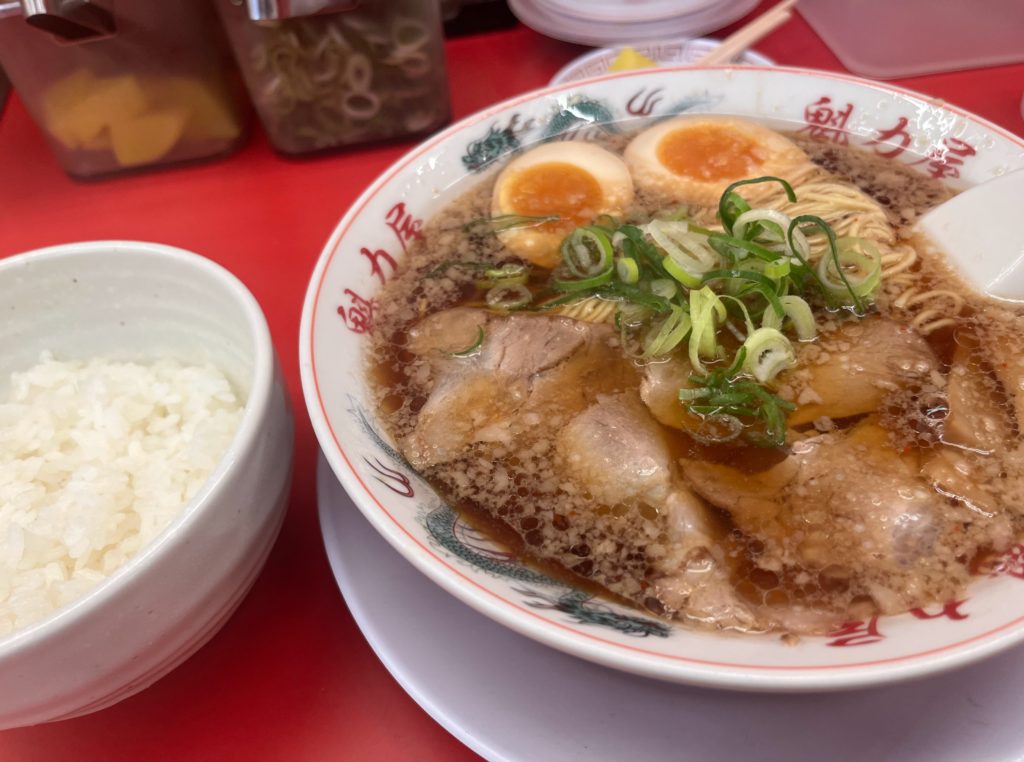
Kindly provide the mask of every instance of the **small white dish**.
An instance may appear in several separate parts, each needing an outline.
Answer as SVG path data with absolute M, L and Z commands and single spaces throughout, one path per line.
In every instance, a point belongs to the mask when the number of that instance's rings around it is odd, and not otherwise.
M 662 39 L 666 37 L 697 37 L 724 27 L 751 12 L 758 5 L 758 0 L 685 0 L 681 3 L 653 0 L 649 2 L 603 3 L 572 2 L 568 0 L 509 0 L 509 8 L 524 24 L 549 37 L 569 42 L 600 47 Z
M 245 595 L 265 561 L 283 520 L 291 476 L 293 425 L 290 407 L 264 316 L 252 294 L 228 271 L 199 255 L 159 244 L 119 241 L 102 241 L 55 246 L 0 260 L 0 377 L 5 385 L 11 372 L 31 367 L 45 350 L 64 361 L 98 356 L 127 362 L 170 357 L 186 362 L 211 362 L 220 368 L 246 400 L 242 420 L 231 444 L 204 486 L 160 535 L 84 596 L 34 624 L 0 639 L 0 729 L 41 723 L 98 711 L 143 689 L 188 658 L 218 631 Z
M 720 45 L 720 40 L 705 38 L 664 40 L 641 43 L 630 46 L 638 53 L 654 61 L 660 66 L 671 66 L 693 64 Z M 556 73 L 548 84 L 553 85 L 604 75 L 625 46 L 617 46 L 594 50 L 571 61 Z M 738 65 L 749 65 L 772 66 L 775 62 L 771 59 L 753 50 L 747 50 L 734 63 Z
M 328 558 L 350 612 L 379 658 L 404 689 L 443 727 L 487 760 L 547 760 L 593 762 L 630 759 L 757 760 L 767 762 L 813 762 L 824 758 L 901 760 L 913 762 L 977 759 L 1007 762 L 1024 758 L 1024 738 L 1019 731 L 1019 716 L 1024 710 L 1024 695 L 1016 688 L 1024 679 L 1024 654 L 1019 649 L 957 672 L 911 683 L 821 697 L 798 695 L 746 695 L 678 686 L 608 670 L 547 648 L 485 618 L 438 588 L 392 550 L 356 509 L 322 458 L 318 472 L 319 516 Z
M 669 681 L 753 691 L 807 691 L 847 689 L 910 679 L 966 665 L 1024 641 L 1024 545 L 1015 547 L 993 574 L 974 581 L 962 602 L 901 615 L 851 622 L 826 637 L 805 637 L 797 646 L 786 645 L 777 635 L 743 636 L 699 632 L 595 599 L 522 566 L 484 538 L 468 536 L 441 501 L 381 434 L 362 362 L 380 285 L 390 277 L 425 220 L 497 169 L 503 157 L 537 141 L 575 138 L 591 130 L 635 128 L 640 118 L 659 118 L 682 113 L 716 113 L 754 119 L 822 141 L 857 144 L 965 188 L 1024 166 L 1024 140 L 966 111 L 903 89 L 837 74 L 785 68 L 719 66 L 704 68 L 681 67 L 623 72 L 525 94 L 475 114 L 416 147 L 384 173 L 345 213 L 321 254 L 307 290 L 300 332 L 300 366 L 307 409 L 326 459 L 361 511 L 399 552 L 445 589 L 494 620 L 550 646 L 611 667 Z

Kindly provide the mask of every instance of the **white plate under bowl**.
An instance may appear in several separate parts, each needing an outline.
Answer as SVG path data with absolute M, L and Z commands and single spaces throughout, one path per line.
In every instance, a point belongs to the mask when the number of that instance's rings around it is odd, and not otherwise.
M 555 648 L 611 667 L 671 681 L 748 690 L 830 690 L 898 681 L 961 666 L 1024 641 L 1024 546 L 1016 546 L 1000 573 L 974 582 L 965 601 L 893 617 L 850 623 L 827 637 L 808 637 L 789 647 L 776 636 L 735 636 L 698 632 L 595 599 L 535 572 L 461 525 L 428 485 L 411 470 L 387 440 L 375 416 L 362 361 L 377 294 L 426 219 L 474 185 L 486 181 L 507 154 L 537 141 L 573 138 L 599 131 L 630 128 L 623 120 L 688 113 L 719 113 L 757 119 L 825 141 L 854 142 L 967 187 L 1024 165 L 1024 141 L 972 114 L 898 88 L 834 74 L 782 68 L 713 67 L 705 69 L 671 68 L 620 73 L 523 95 L 471 116 L 418 146 L 384 173 L 343 216 L 318 261 L 307 292 L 300 334 L 300 365 L 304 393 L 313 427 L 332 469 L 368 519 L 398 551 L 438 584 L 492 619 Z
M 762 762 L 797 762 L 826 759 L 899 759 L 903 762 L 982 760 L 1007 762 L 1024 758 L 1024 737 L 1019 728 L 1024 696 L 1017 688 L 1024 679 L 1024 653 L 1019 649 L 958 672 L 899 685 L 820 697 L 745 695 L 673 685 L 606 669 L 546 648 L 485 618 L 434 585 L 392 550 L 357 510 L 322 458 L 318 472 L 319 516 L 328 558 L 347 605 L 370 645 L 398 682 L 431 716 L 466 745 L 488 759 L 581 762 L 634 759 L 701 760 L 758 760 Z

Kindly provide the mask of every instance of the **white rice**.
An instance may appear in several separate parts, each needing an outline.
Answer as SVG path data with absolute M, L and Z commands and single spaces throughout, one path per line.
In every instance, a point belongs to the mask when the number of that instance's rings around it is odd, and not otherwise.
M 44 353 L 39 364 L 25 372 L 12 374 L 7 401 L 0 402 L 0 637 L 39 620 L 80 596 L 115 571 L 165 528 L 205 482 L 231 442 L 242 415 L 242 405 L 224 375 L 213 366 L 190 366 L 164 360 L 148 365 L 105 361 L 61 362 Z

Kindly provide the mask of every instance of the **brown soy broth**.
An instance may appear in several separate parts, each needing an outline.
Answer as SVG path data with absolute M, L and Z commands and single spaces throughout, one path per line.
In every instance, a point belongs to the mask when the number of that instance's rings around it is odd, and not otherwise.
M 495 266 L 516 260 L 489 236 L 476 233 L 459 237 L 454 230 L 489 213 L 490 186 L 485 183 L 448 208 L 427 226 L 426 240 L 413 247 L 413 267 L 406 266 L 389 286 L 382 304 L 370 373 L 384 419 L 397 441 L 408 434 L 427 398 L 420 386 L 426 362 L 406 349 L 409 329 L 423 316 L 453 307 L 483 307 L 486 290 L 477 285 L 475 274 L 448 267 L 441 275 L 433 274 L 441 263 L 452 261 L 489 262 Z M 599 592 L 616 600 L 640 604 L 642 592 L 624 596 L 593 580 L 592 556 L 567 540 L 541 538 L 531 521 L 539 506 L 555 498 L 578 507 L 587 502 L 579 497 L 541 491 L 528 481 L 527 472 L 510 467 L 515 495 L 504 497 L 499 508 L 453 496 L 443 470 L 427 470 L 423 475 L 467 522 L 545 573 L 592 592 Z M 829 566 L 817 569 L 786 567 L 767 570 L 760 562 L 765 544 L 740 530 L 728 513 L 706 502 L 712 539 L 723 549 L 735 591 L 751 604 L 783 607 L 798 603 L 830 609 L 849 605 L 865 612 L 872 600 L 840 570 Z M 820 165 L 868 193 L 882 205 L 901 239 L 919 247 L 909 231 L 918 214 L 951 195 L 940 183 L 858 149 L 819 144 L 802 137 L 790 136 Z M 703 443 L 676 429 L 660 427 L 674 457 L 728 465 L 752 476 L 784 462 L 789 449 Z M 920 421 L 922 400 L 936 390 L 923 389 L 888 410 L 887 426 L 908 434 L 897 443 L 901 456 L 922 460 L 935 445 L 933 424 Z M 945 374 L 950 370 L 956 350 L 965 340 L 977 343 L 972 326 L 978 316 L 974 299 L 968 298 L 954 325 L 941 326 L 924 336 Z M 965 293 L 962 283 L 941 264 L 925 257 L 908 270 L 919 293 L 949 290 Z M 895 293 L 881 292 L 876 309 L 881 315 L 908 325 L 913 314 L 894 306 Z M 614 518 L 616 510 L 636 524 L 638 512 L 658 510 L 649 506 L 602 506 L 590 503 L 593 513 Z M 640 193 L 628 219 L 648 220 L 664 201 Z M 474 468 L 479 471 L 498 466 L 505 468 L 514 456 L 479 453 Z M 987 548 L 962 561 L 976 569 L 992 554 Z M 527 286 L 539 293 L 548 275 L 535 269 Z M 632 559 L 632 574 L 645 579 L 652 571 L 641 559 Z M 862 420 L 863 416 L 832 422 L 838 432 L 851 428 Z M 570 512 L 561 518 L 570 530 L 574 518 Z M 802 435 L 816 434 L 812 427 L 804 427 Z M 621 150 L 621 139 L 609 148 Z

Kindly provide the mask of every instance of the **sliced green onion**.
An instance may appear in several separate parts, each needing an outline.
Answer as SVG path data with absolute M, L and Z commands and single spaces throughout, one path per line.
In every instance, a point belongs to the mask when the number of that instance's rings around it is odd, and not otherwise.
M 705 283 L 719 279 L 732 280 L 738 279 L 755 283 L 765 286 L 767 288 L 774 288 L 775 284 L 771 279 L 760 273 L 753 270 L 737 269 L 722 269 L 710 271 L 705 273 L 703 278 Z
M 636 260 L 632 257 L 620 257 L 616 263 L 616 270 L 619 280 L 627 284 L 636 284 L 639 280 L 640 274 L 639 267 Z
M 741 346 L 737 352 L 732 363 L 724 372 L 726 378 L 731 379 L 741 372 L 746 360 L 747 354 L 747 349 L 745 346 Z
M 751 210 L 750 205 L 738 194 L 727 189 L 723 194 L 719 203 L 719 217 L 721 222 L 727 233 L 731 235 L 734 221 L 742 214 Z
M 687 402 L 709 397 L 711 394 L 711 390 L 703 387 L 691 388 L 684 388 L 679 388 L 678 395 L 679 401 Z
M 752 241 L 747 241 L 739 239 L 717 232 L 709 236 L 708 243 L 727 261 L 733 262 L 739 259 L 744 259 L 747 254 L 753 254 L 756 258 L 766 261 L 775 261 L 781 258 L 781 253 Z M 737 256 L 733 249 L 740 250 L 744 256 Z
M 786 428 L 785 423 L 786 417 L 785 413 L 793 410 L 795 405 L 772 395 L 770 397 L 771 402 L 766 402 L 760 406 L 760 415 L 765 420 L 768 439 L 768 443 L 778 446 L 785 444 L 785 438 Z
M 530 269 L 527 265 L 519 263 L 507 263 L 498 268 L 493 268 L 485 271 L 485 277 L 494 280 L 502 280 L 517 279 L 521 277 L 525 277 L 529 275 Z
M 512 310 L 524 307 L 532 301 L 532 295 L 529 289 L 523 284 L 501 284 L 490 289 L 487 293 L 485 298 L 488 306 L 495 309 Z
M 506 214 L 487 218 L 477 218 L 466 223 L 463 227 L 464 232 L 471 232 L 477 228 L 485 228 L 488 232 L 497 233 L 509 230 L 537 227 L 550 222 L 560 221 L 559 215 L 534 216 L 515 214 Z
M 551 283 L 553 287 L 561 291 L 576 291 L 595 288 L 603 285 L 611 281 L 613 274 L 613 269 L 609 268 L 595 276 L 574 280 L 553 279 Z
M 772 182 L 778 182 L 783 186 L 790 202 L 796 202 L 797 198 L 792 186 L 786 181 L 773 175 L 737 181 L 727 187 L 720 198 L 719 205 L 719 214 L 722 225 L 728 233 L 732 234 L 734 221 L 743 213 L 750 210 L 750 206 L 733 190 L 744 185 Z
M 763 267 L 763 272 L 766 277 L 776 281 L 780 280 L 789 275 L 791 268 L 790 260 L 785 259 L 781 259 L 773 262 L 766 262 Z
M 464 349 L 451 352 L 449 354 L 456 357 L 467 357 L 476 354 L 482 345 L 485 337 L 485 332 L 483 326 L 477 326 L 477 338 L 473 343 Z
M 738 281 L 745 281 L 754 284 L 753 289 L 763 296 L 777 315 L 782 316 L 784 312 L 778 296 L 775 291 L 776 283 L 762 274 L 751 270 L 744 270 L 732 269 L 730 270 L 716 270 L 704 274 L 704 282 L 720 279 L 728 279 L 734 283 Z
M 686 270 L 680 265 L 670 256 L 665 256 L 662 260 L 662 265 L 666 272 L 673 278 L 681 283 L 688 288 L 698 288 L 702 283 L 702 277 L 691 273 Z
M 761 328 L 772 328 L 780 331 L 783 329 L 785 317 L 785 312 L 781 315 L 776 314 L 773 310 L 765 310 L 761 319 Z
M 625 303 L 615 312 L 615 323 L 617 327 L 623 327 L 636 328 L 642 326 L 651 314 L 651 310 L 647 307 L 630 303 Z
M 696 372 L 703 374 L 706 370 L 700 358 L 714 359 L 718 354 L 718 346 L 716 338 L 717 323 L 726 320 L 727 311 L 723 302 L 707 285 L 702 288 L 691 290 L 689 294 L 690 318 L 692 323 L 688 351 L 691 365 Z
M 676 305 L 671 305 L 671 312 L 650 330 L 644 340 L 644 356 L 649 358 L 662 356 L 667 354 L 683 341 L 691 329 L 691 323 L 689 315 L 680 307 Z
M 831 294 L 821 280 L 816 271 L 812 268 L 804 254 L 798 251 L 794 244 L 795 236 L 800 233 L 798 228 L 801 221 L 810 216 L 804 215 L 793 220 L 787 233 L 787 239 L 793 256 L 799 261 L 802 268 L 801 272 L 808 274 L 817 282 L 829 306 L 834 306 L 834 301 Z M 834 235 L 831 230 L 823 220 L 821 222 L 827 232 L 831 237 L 830 241 L 834 241 Z M 820 218 L 814 217 L 813 219 L 820 220 Z
M 604 229 L 594 226 L 578 227 L 562 241 L 561 252 L 566 269 L 573 275 L 579 278 L 588 278 L 600 274 L 612 266 L 613 249 L 609 235 Z
M 755 330 L 749 311 L 745 303 L 740 299 L 734 296 L 724 294 L 719 296 L 723 301 L 728 299 L 738 307 L 743 317 L 748 336 Z M 770 311 L 766 311 L 764 315 L 775 314 Z
M 600 296 L 613 299 L 622 299 L 631 303 L 649 308 L 659 314 L 670 312 L 670 304 L 667 298 L 643 290 L 637 286 L 613 281 L 597 290 Z
M 791 321 L 798 338 L 803 341 L 809 341 L 817 336 L 817 328 L 811 308 L 803 298 L 793 295 L 787 295 L 780 298 L 785 314 Z
M 705 424 L 712 425 L 730 419 L 741 429 L 727 433 L 727 439 L 734 439 L 744 429 L 739 416 L 761 420 L 765 425 L 766 432 L 746 431 L 746 438 L 757 444 L 779 446 L 785 443 L 785 414 L 795 409 L 794 405 L 772 394 L 755 381 L 744 379 L 740 375 L 748 363 L 748 350 L 744 345 L 739 350 L 728 368 L 716 368 L 704 376 L 691 375 L 688 380 L 695 388 L 678 390 L 679 399 L 686 405 L 688 412 L 702 416 Z M 701 440 L 699 433 L 694 434 Z
M 621 247 L 624 254 L 635 257 L 642 269 L 646 268 L 653 272 L 657 278 L 665 274 L 661 264 L 661 256 L 655 246 L 646 240 L 643 230 L 634 225 L 623 225 L 619 230 L 627 240 L 623 242 Z
M 677 266 L 670 270 L 667 260 L 662 258 L 662 266 L 675 278 L 686 285 L 689 280 L 692 284 L 690 288 L 698 286 L 700 274 L 720 266 L 720 257 L 708 242 L 707 237 L 691 232 L 686 221 L 654 220 L 642 228 L 666 254 L 668 259 Z
M 490 288 L 496 285 L 520 283 L 524 284 L 529 280 L 530 268 L 524 264 L 516 263 L 508 263 L 498 268 L 490 268 L 485 270 L 482 277 L 476 281 L 476 287 L 484 289 Z
M 829 225 L 822 218 L 812 215 L 801 215 L 793 219 L 788 234 L 789 242 L 792 247 L 795 232 L 804 235 L 797 228 L 802 223 L 808 223 L 822 230 L 827 238 L 828 252 L 822 254 L 822 258 L 831 257 L 835 265 L 835 272 L 845 291 L 851 298 L 850 302 L 857 313 L 864 314 L 864 303 L 862 297 L 855 292 L 848 279 L 840 263 L 835 234 Z M 826 299 L 833 305 L 836 294 L 836 290 L 825 283 L 817 271 L 811 269 L 811 273 L 820 286 Z M 809 267 L 805 258 L 801 256 L 801 263 Z
M 792 256 L 805 260 L 811 259 L 811 248 L 805 232 L 797 226 L 790 227 L 793 232 L 792 238 L 787 233 L 787 252 Z
M 823 256 L 818 262 L 817 273 L 827 290 L 839 297 L 849 292 L 858 298 L 871 296 L 881 282 L 881 254 L 872 242 L 865 239 L 850 237 L 844 237 L 836 241 L 836 257 Z M 850 268 L 856 268 L 853 273 Z
M 777 329 L 763 327 L 753 332 L 742 345 L 747 354 L 743 366 L 744 371 L 751 374 L 759 383 L 768 383 L 784 370 L 792 366 L 796 362 L 791 342 Z
M 651 293 L 657 296 L 667 300 L 673 299 L 678 292 L 678 288 L 675 282 L 670 279 L 655 279 L 650 282 Z
M 772 241 L 785 242 L 785 232 L 788 228 L 791 220 L 789 216 L 777 210 L 761 208 L 753 208 L 738 216 L 733 223 L 732 236 L 741 239 L 751 239 L 770 231 Z

